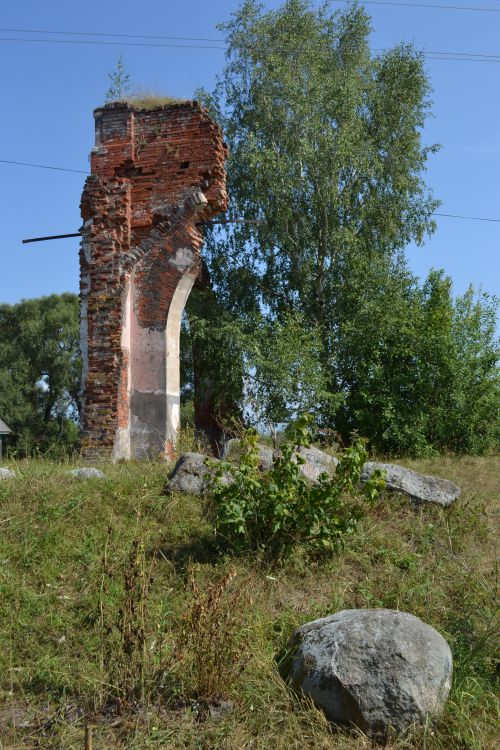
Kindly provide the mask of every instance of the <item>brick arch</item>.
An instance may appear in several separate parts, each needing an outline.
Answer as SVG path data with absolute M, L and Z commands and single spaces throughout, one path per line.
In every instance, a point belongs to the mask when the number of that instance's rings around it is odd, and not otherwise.
M 84 223 L 81 253 L 81 339 L 84 364 L 82 388 L 83 453 L 111 454 L 116 458 L 144 458 L 172 452 L 178 427 L 179 351 L 180 316 L 191 287 L 199 271 L 202 236 L 200 224 L 227 207 L 224 162 L 227 153 L 220 130 L 200 106 L 193 102 L 152 110 L 137 110 L 123 103 L 96 110 L 96 146 L 92 154 L 92 173 L 85 185 L 81 206 Z

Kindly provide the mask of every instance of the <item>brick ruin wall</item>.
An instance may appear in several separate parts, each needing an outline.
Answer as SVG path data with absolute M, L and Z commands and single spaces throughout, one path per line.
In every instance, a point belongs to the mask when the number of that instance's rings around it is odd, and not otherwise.
M 201 224 L 227 208 L 224 165 L 227 152 L 220 129 L 195 101 L 143 111 L 121 103 L 95 110 L 96 144 L 91 154 L 91 175 L 85 183 L 81 204 L 83 223 L 80 255 L 81 343 L 83 362 L 82 399 L 83 455 L 105 455 L 117 458 L 143 458 L 172 453 L 179 424 L 180 391 L 179 374 L 179 339 L 182 310 L 200 268 L 200 251 L 203 241 Z

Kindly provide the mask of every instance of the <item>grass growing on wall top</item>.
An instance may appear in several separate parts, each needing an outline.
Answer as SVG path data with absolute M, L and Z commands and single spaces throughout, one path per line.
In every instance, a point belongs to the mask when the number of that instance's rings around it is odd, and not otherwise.
M 133 94 L 126 97 L 125 100 L 129 105 L 137 109 L 153 109 L 163 107 L 167 107 L 185 104 L 190 100 L 188 100 L 171 96 L 158 91 L 146 89 L 140 89 Z

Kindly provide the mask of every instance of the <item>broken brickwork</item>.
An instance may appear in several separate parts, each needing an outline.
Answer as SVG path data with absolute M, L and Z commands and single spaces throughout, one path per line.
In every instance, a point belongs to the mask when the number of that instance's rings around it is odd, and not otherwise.
M 83 359 L 82 408 L 84 455 L 111 455 L 115 458 L 140 458 L 172 453 L 179 422 L 179 339 L 182 310 L 200 268 L 200 251 L 203 241 L 201 224 L 226 208 L 225 169 L 226 148 L 219 128 L 195 101 L 145 111 L 120 102 L 95 110 L 96 145 L 91 154 L 91 176 L 87 179 L 82 197 L 83 236 L 80 253 L 81 279 L 81 347 Z

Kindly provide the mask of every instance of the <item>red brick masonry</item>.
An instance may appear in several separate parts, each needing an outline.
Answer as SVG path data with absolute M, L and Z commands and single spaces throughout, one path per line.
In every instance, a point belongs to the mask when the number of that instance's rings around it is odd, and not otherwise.
M 91 154 L 91 176 L 87 178 L 82 197 L 83 238 L 80 253 L 81 281 L 81 344 L 83 359 L 83 452 L 87 455 L 111 455 L 117 458 L 152 457 L 172 450 L 179 421 L 179 373 L 178 352 L 181 313 L 199 267 L 199 255 L 203 240 L 199 224 L 227 208 L 224 164 L 227 152 L 220 129 L 197 102 L 188 102 L 142 111 L 122 102 L 95 109 L 96 145 Z

